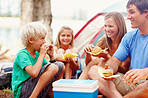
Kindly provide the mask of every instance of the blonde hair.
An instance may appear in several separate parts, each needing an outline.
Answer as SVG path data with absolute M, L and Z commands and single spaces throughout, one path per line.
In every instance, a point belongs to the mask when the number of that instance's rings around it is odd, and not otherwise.
M 65 30 L 70 30 L 72 32 L 70 32 L 72 36 L 72 39 L 70 44 L 72 49 L 73 46 L 74 48 L 74 39 L 73 30 L 68 26 L 62 26 L 58 34 L 55 44 L 55 47 L 56 45 L 59 50 L 61 44 L 60 43 L 60 37 L 61 33 Z
M 24 47 L 26 47 L 28 44 L 29 43 L 28 40 L 30 38 L 36 39 L 40 37 L 46 36 L 47 32 L 48 32 L 46 28 L 42 23 L 38 22 L 30 22 L 32 23 L 28 23 L 21 28 L 20 32 L 21 36 L 21 40 Z

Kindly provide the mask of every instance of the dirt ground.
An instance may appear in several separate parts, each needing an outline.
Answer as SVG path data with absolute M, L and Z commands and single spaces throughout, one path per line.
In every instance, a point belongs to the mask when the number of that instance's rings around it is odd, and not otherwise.
M 13 98 L 13 94 L 9 92 L 3 91 L 5 90 L 0 90 L 0 98 Z

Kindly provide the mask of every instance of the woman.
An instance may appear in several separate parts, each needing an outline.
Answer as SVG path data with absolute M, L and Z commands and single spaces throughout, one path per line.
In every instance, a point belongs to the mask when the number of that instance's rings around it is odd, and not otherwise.
M 104 67 L 105 62 L 112 56 L 118 47 L 120 43 L 122 38 L 125 34 L 127 31 L 125 22 L 123 16 L 118 12 L 111 12 L 107 14 L 104 19 L 105 22 L 104 27 L 105 32 L 105 36 L 104 36 L 98 41 L 97 46 L 101 47 L 103 49 L 107 49 L 106 51 L 102 52 L 101 53 L 97 55 L 92 55 L 88 53 L 91 52 L 94 46 L 91 44 L 89 45 L 84 49 L 85 53 L 85 59 L 86 67 L 80 76 L 79 79 L 88 79 L 88 78 L 87 74 L 91 66 L 96 65 L 100 65 Z M 128 65 L 130 64 L 130 59 L 128 58 L 125 62 L 124 61 L 118 71 L 124 73 L 129 69 Z
M 73 54 L 78 54 L 78 50 L 75 48 L 73 44 L 74 40 L 73 30 L 69 27 L 67 26 L 63 26 L 60 30 L 58 34 L 58 35 L 54 48 L 55 51 L 54 55 L 57 61 L 60 61 L 64 63 L 65 65 L 65 79 L 71 79 L 71 76 L 74 75 L 75 75 L 76 71 L 80 69 L 79 60 L 78 62 L 78 57 L 73 57 L 75 58 L 70 57 L 66 57 L 64 60 L 64 57 L 63 57 L 65 53 L 71 53 L 69 54 L 75 53 Z

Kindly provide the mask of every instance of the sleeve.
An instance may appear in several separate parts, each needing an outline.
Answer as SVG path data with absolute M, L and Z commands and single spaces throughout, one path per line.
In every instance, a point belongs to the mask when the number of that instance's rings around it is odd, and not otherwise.
M 47 64 L 48 64 L 48 63 L 44 57 L 43 62 L 43 66 Z
M 20 66 L 23 70 L 26 66 L 31 65 L 32 65 L 30 58 L 29 60 L 29 55 L 26 53 L 22 52 L 18 54 L 18 65 L 20 65 Z
M 125 34 L 125 36 L 123 37 L 119 46 L 115 53 L 114 52 L 113 56 L 122 61 L 124 61 L 128 58 L 130 49 L 129 47 L 130 39 L 130 35 L 129 34 Z

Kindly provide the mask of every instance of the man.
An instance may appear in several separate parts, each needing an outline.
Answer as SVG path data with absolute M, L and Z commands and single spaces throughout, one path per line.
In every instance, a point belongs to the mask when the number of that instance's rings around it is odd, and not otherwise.
M 128 15 L 127 20 L 128 18 L 131 22 L 132 28 L 136 28 L 132 31 L 127 33 L 123 38 L 117 50 L 114 54 L 112 58 L 106 63 L 115 74 L 117 72 L 120 65 L 127 57 L 130 57 L 131 61 L 130 69 L 125 75 L 121 74 L 120 73 L 120 77 L 115 79 L 112 81 L 104 79 L 101 78 L 98 74 L 98 68 L 97 66 L 93 66 L 90 70 L 88 74 L 88 75 L 90 78 L 91 79 L 97 79 L 99 84 L 99 90 L 104 96 L 112 98 L 119 98 L 123 96 L 128 94 L 128 93 L 132 95 L 134 93 L 132 92 L 137 92 L 141 86 L 142 85 L 147 85 L 148 72 L 148 27 L 148 0 L 129 0 L 127 4 Z M 148 93 L 147 86 L 141 91 L 146 91 L 147 93 L 146 95 L 145 93 L 146 98 L 148 95 Z M 142 95 L 143 92 L 139 93 Z M 137 86 L 138 84 L 138 88 Z

